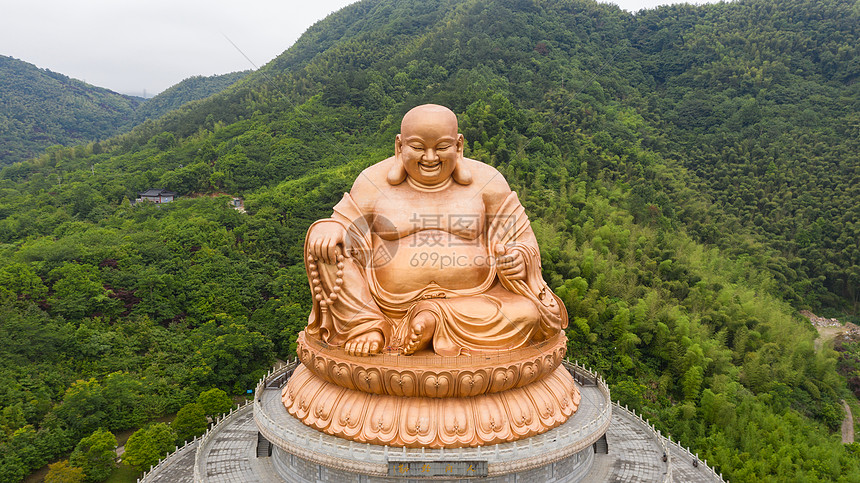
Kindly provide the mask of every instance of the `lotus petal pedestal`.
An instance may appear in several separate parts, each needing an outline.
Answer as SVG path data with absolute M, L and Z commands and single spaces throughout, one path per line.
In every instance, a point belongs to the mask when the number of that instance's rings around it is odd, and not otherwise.
M 516 441 L 542 433 L 562 424 L 578 409 L 581 396 L 571 375 L 561 366 L 566 350 L 566 339 L 561 331 L 556 337 L 532 346 L 512 351 L 474 353 L 470 356 L 444 357 L 433 355 L 380 355 L 368 357 L 355 357 L 300 334 L 297 351 L 301 364 L 282 391 L 282 400 L 288 412 L 306 425 L 324 433 L 357 442 L 402 447 L 453 448 L 488 445 Z

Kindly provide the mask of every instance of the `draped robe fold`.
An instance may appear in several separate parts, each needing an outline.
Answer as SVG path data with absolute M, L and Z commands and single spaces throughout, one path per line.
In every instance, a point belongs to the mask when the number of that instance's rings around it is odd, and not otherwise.
M 338 347 L 353 338 L 372 331 L 379 331 L 390 348 L 396 348 L 407 341 L 410 319 L 419 312 L 430 311 L 437 320 L 431 345 L 438 355 L 452 356 L 464 353 L 513 349 L 547 339 L 568 326 L 567 314 L 560 299 L 551 291 L 542 278 L 540 257 L 527 216 L 515 193 L 511 192 L 494 214 L 489 214 L 483 228 L 487 261 L 495 260 L 494 248 L 501 244 L 508 252 L 519 251 L 525 260 L 526 276 L 524 280 L 510 280 L 492 265 L 485 280 L 473 288 L 453 290 L 433 284 L 422 289 L 400 293 L 385 290 L 376 278 L 375 268 L 390 259 L 387 253 L 373 242 L 371 214 L 363 213 L 348 193 L 335 207 L 332 218 L 316 222 L 308 232 L 318 223 L 338 222 L 346 231 L 341 289 L 336 300 L 325 308 L 315 299 L 306 334 Z M 318 278 L 325 293 L 330 293 L 337 276 L 337 266 L 317 261 Z M 308 255 L 308 243 L 306 238 L 304 254 Z

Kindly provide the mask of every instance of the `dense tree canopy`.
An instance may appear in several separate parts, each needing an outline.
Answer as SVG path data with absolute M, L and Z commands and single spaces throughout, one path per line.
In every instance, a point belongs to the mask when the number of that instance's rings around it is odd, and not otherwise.
M 137 431 L 128 438 L 123 456 L 124 462 L 143 471 L 147 470 L 175 448 L 176 433 L 165 423 L 153 423 Z
M 100 429 L 80 440 L 71 454 L 69 464 L 73 467 L 82 468 L 87 482 L 100 482 L 107 479 L 115 465 L 117 441 L 113 433 Z
M 170 426 L 176 434 L 178 444 L 191 440 L 198 436 L 202 435 L 206 430 L 208 425 L 206 415 L 202 406 L 195 402 L 183 406 L 179 411 Z
M 70 466 L 68 460 L 63 460 L 49 465 L 49 470 L 44 479 L 45 483 L 83 483 L 85 480 L 85 476 L 82 468 Z
M 226 392 L 218 388 L 214 388 L 203 392 L 197 397 L 196 403 L 200 405 L 205 415 L 213 418 L 230 411 L 233 407 L 232 401 Z

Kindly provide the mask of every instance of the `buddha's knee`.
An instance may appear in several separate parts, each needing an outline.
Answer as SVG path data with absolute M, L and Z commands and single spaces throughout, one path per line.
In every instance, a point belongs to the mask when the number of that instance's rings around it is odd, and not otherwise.
M 519 297 L 505 304 L 501 309 L 507 318 L 513 321 L 522 322 L 537 323 L 540 319 L 541 315 L 539 310 L 533 302 L 523 297 Z

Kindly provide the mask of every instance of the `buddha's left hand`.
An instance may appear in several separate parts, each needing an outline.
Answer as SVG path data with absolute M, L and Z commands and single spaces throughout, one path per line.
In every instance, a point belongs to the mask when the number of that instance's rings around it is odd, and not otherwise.
M 495 246 L 497 268 L 500 273 L 506 278 L 510 280 L 524 280 L 526 277 L 526 264 L 521 250 L 508 250 L 502 245 Z

